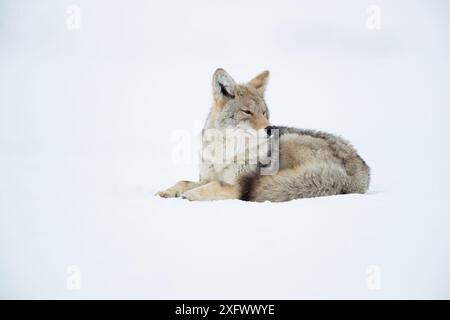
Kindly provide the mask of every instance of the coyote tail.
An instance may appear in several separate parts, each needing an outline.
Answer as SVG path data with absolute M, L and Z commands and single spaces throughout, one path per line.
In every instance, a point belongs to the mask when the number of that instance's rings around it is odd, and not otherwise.
M 359 156 L 355 161 L 351 161 L 343 166 L 333 163 L 326 163 L 328 162 L 306 164 L 300 167 L 282 170 L 274 175 L 265 175 L 254 174 L 243 176 L 240 181 L 241 193 L 241 200 L 262 202 L 267 201 L 277 202 L 286 201 L 297 199 L 351 193 L 366 193 L 369 183 L 369 169 Z

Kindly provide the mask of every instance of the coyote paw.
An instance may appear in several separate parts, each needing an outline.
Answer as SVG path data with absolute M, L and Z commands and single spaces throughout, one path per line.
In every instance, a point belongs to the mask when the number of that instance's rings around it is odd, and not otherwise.
M 201 193 L 197 190 L 193 189 L 194 190 L 190 190 L 183 193 L 181 195 L 182 198 L 187 199 L 191 201 L 198 201 L 205 200 Z
M 156 193 L 155 192 L 155 196 L 159 196 L 163 198 L 169 198 L 178 197 L 179 195 L 176 191 L 172 190 L 162 190 L 164 191 L 160 191 Z

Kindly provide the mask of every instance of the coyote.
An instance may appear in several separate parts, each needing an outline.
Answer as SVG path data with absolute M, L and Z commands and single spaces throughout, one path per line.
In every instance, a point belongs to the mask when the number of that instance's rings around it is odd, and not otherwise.
M 369 187 L 370 169 L 365 162 L 348 142 L 337 136 L 319 131 L 299 129 L 279 126 L 271 126 L 269 122 L 269 111 L 264 99 L 264 94 L 270 73 L 266 70 L 245 84 L 237 84 L 225 70 L 219 68 L 214 72 L 212 81 L 213 103 L 205 123 L 203 133 L 207 130 L 243 129 L 251 129 L 264 132 L 269 139 L 277 132 L 277 147 L 278 170 L 272 174 L 261 175 L 261 170 L 265 166 L 259 161 L 253 163 L 245 162 L 215 163 L 209 159 L 201 159 L 199 181 L 179 181 L 173 186 L 156 194 L 162 197 L 181 197 L 192 201 L 209 200 L 236 199 L 261 202 L 266 201 L 279 202 L 303 198 L 352 193 L 365 193 Z

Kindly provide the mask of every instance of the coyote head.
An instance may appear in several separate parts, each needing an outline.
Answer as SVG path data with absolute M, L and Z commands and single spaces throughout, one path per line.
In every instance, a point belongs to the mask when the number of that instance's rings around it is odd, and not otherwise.
M 229 74 L 224 69 L 217 69 L 214 73 L 212 82 L 213 92 L 213 105 L 211 113 L 215 127 L 220 128 L 235 128 L 259 130 L 269 126 L 269 112 L 264 99 L 264 93 L 270 71 L 265 71 L 260 74 L 245 84 L 237 84 Z

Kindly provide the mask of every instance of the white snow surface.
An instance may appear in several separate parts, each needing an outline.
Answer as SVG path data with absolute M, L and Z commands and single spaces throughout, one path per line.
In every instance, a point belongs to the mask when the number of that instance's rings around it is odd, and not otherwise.
M 450 110 L 450 6 L 448 1 L 261 1 L 45 1 L 1 0 L 0 5 L 0 298 L 63 299 L 133 298 L 144 299 L 339 299 L 450 298 Z M 266 96 L 272 124 L 324 130 L 349 139 L 372 168 L 371 188 L 366 195 L 346 195 L 292 201 L 285 203 L 252 203 L 240 201 L 192 202 L 180 199 L 160 199 L 152 194 L 180 180 L 198 178 L 194 141 L 211 104 L 211 75 L 217 67 L 223 67 L 238 81 L 245 81 L 267 68 L 272 72 Z M 381 28 L 377 31 L 366 28 L 367 6 L 377 4 L 381 11 Z M 77 5 L 81 11 L 80 29 L 71 30 L 66 27 L 68 5 Z M 172 158 L 180 146 L 179 133 L 188 132 L 192 138 L 180 143 L 193 152 L 182 164 Z M 79 289 L 68 287 L 72 265 L 79 269 Z M 373 287 L 373 276 L 380 281 Z

